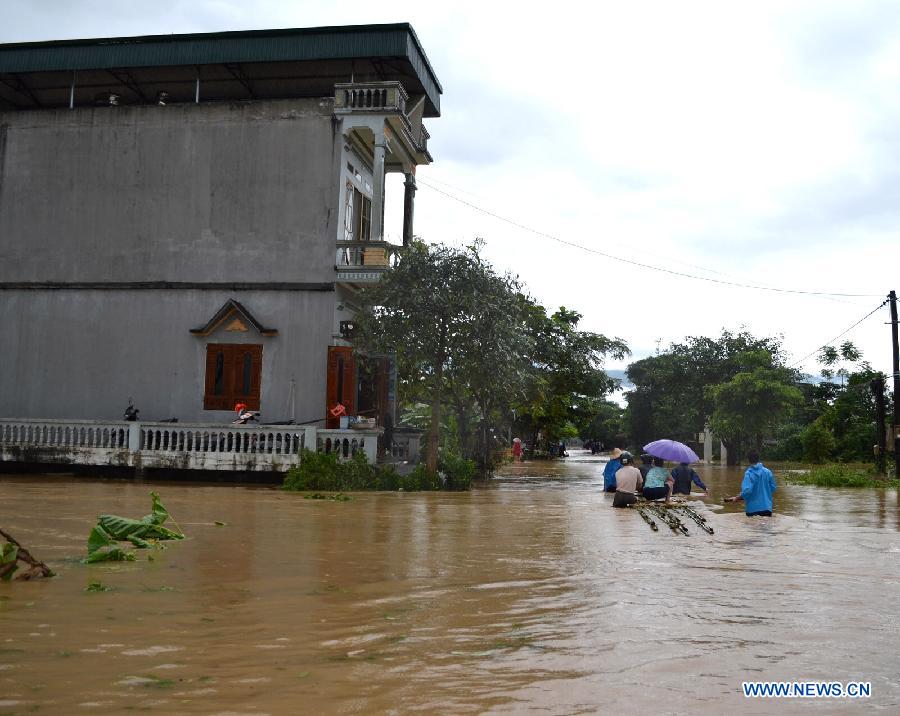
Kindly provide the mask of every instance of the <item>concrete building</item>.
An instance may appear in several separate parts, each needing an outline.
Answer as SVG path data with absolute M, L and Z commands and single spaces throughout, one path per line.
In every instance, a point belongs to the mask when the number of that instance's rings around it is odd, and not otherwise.
M 383 25 L 0 44 L 0 418 L 118 420 L 131 399 L 144 421 L 177 418 L 180 422 L 229 423 L 236 402 L 261 411 L 263 421 L 323 422 L 335 403 L 384 423 L 393 412 L 395 397 L 389 360 L 357 361 L 344 338 L 358 288 L 390 269 L 396 247 L 383 240 L 385 173 L 405 173 L 403 242 L 411 239 L 416 166 L 431 162 L 423 118 L 439 117 L 441 87 L 411 26 Z

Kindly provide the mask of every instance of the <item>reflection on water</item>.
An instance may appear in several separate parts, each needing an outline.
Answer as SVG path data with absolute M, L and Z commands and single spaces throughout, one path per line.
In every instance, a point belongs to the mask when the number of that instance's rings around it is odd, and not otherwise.
M 865 704 L 896 712 L 900 705 L 898 667 L 900 513 L 896 493 L 779 486 L 775 518 L 748 520 L 735 505 L 722 509 L 720 496 L 737 492 L 741 472 L 711 467 L 698 470 L 713 492 L 706 512 L 717 534 L 653 532 L 634 512 L 610 509 L 611 498 L 601 492 L 601 462 L 575 451 L 565 462 L 513 464 L 491 486 L 464 494 L 360 493 L 350 502 L 313 501 L 267 488 L 163 484 L 155 487 L 190 539 L 134 563 L 81 566 L 87 534 L 101 511 L 140 517 L 149 510 L 148 484 L 36 477 L 0 477 L 0 524 L 60 573 L 46 582 L 0 584 L 0 713 L 118 713 L 130 708 L 172 714 L 429 713 L 630 713 L 650 708 L 669 713 L 772 713 L 773 703 L 747 701 L 739 694 L 742 680 L 871 680 L 874 696 Z M 834 714 L 862 708 L 862 704 L 829 700 L 814 707 Z M 773 706 L 790 714 L 811 705 L 785 700 Z M 91 580 L 113 587 L 108 593 L 83 592 Z

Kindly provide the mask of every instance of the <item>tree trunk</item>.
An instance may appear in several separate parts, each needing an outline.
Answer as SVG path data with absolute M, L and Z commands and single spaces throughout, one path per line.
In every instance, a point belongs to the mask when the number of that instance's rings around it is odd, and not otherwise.
M 441 408 L 439 391 L 435 390 L 431 404 L 431 416 L 429 428 L 427 449 L 426 456 L 426 469 L 433 474 L 437 472 L 438 451 L 439 431 L 441 416 Z
M 485 400 L 478 400 L 479 409 L 481 410 L 481 443 L 479 453 L 478 465 L 481 478 L 487 478 L 492 466 L 491 461 L 491 447 L 489 435 L 489 424 L 488 420 L 489 408 L 489 401 Z
M 472 458 L 472 431 L 468 413 L 459 397 L 455 395 L 454 400 L 454 405 L 457 422 L 459 446 L 461 457 L 468 458 Z
M 739 441 L 722 439 L 722 443 L 724 444 L 727 451 L 727 466 L 739 466 L 741 461 L 741 444 Z
M 426 468 L 429 473 L 434 474 L 437 472 L 438 457 L 438 451 L 441 417 L 441 392 L 443 368 L 443 360 L 439 360 L 435 366 L 435 372 L 431 406 L 431 418 L 429 428 L 428 443 L 426 455 Z

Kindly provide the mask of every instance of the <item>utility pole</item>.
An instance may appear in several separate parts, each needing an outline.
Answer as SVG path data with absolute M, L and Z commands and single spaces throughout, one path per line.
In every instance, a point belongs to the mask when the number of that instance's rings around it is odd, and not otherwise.
M 888 296 L 890 303 L 893 352 L 893 361 L 892 365 L 893 377 L 893 415 L 891 429 L 891 440 L 894 452 L 895 478 L 900 480 L 900 442 L 897 438 L 897 427 L 900 423 L 900 341 L 898 341 L 898 317 L 896 292 L 892 289 Z
M 883 377 L 879 376 L 871 381 L 870 385 L 874 395 L 876 410 L 876 437 L 877 441 L 876 450 L 876 464 L 878 475 L 884 476 L 886 467 L 886 455 L 885 398 L 884 391 L 885 381 Z

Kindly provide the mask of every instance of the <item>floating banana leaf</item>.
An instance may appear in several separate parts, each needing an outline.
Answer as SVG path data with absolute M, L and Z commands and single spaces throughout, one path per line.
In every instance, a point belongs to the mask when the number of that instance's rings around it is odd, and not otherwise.
M 135 554 L 132 552 L 127 552 L 121 549 L 118 545 L 99 524 L 92 529 L 88 539 L 88 557 L 82 561 L 85 563 L 93 563 L 107 561 L 131 561 L 135 560 Z
M 177 540 L 184 539 L 184 535 L 164 527 L 162 523 L 169 519 L 170 515 L 159 499 L 158 493 L 151 492 L 152 504 L 150 513 L 139 520 L 113 515 L 99 515 L 97 524 L 88 537 L 88 556 L 83 562 L 90 563 L 105 561 L 130 561 L 135 559 L 135 553 L 124 551 L 116 542 L 127 541 L 139 549 L 157 547 L 156 540 Z
M 136 520 L 114 515 L 99 515 L 98 524 L 115 540 L 129 540 L 132 536 L 143 539 L 152 538 L 164 540 L 177 540 L 184 539 L 183 535 L 168 529 L 160 524 L 150 521 L 155 516 L 151 515 L 146 516 L 140 520 Z
M 161 503 L 158 493 L 151 491 L 152 504 L 151 513 L 138 520 L 112 515 L 100 515 L 97 522 L 108 534 L 113 540 L 129 540 L 133 537 L 143 540 L 151 539 L 168 540 L 176 540 L 183 539 L 184 535 L 162 526 L 169 517 L 169 513 Z M 133 543 L 139 547 L 150 547 L 149 543 L 142 544 Z

